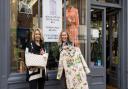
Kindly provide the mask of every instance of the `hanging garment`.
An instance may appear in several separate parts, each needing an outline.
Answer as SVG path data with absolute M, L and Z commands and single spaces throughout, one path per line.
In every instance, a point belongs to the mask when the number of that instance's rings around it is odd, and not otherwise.
M 79 22 L 78 9 L 73 7 L 69 7 L 71 8 L 67 8 L 66 11 L 66 31 L 68 32 L 69 36 L 73 43 L 74 44 L 76 42 L 78 42 L 78 30 Z
M 84 58 L 81 53 L 80 49 L 77 47 L 73 47 L 69 48 L 65 50 L 63 50 L 60 54 L 59 66 L 58 67 L 57 79 L 60 79 L 62 75 L 63 70 L 64 70 L 66 79 L 67 88 L 70 89 L 89 89 L 88 86 L 88 84 L 86 74 L 90 73 L 90 71 L 84 59 Z

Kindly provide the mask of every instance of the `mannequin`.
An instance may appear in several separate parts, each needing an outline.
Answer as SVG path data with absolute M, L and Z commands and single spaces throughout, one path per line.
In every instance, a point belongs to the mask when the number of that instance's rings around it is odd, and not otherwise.
M 67 0 L 66 3 L 67 7 L 66 8 L 66 31 L 67 31 L 74 46 L 77 46 L 78 44 L 78 32 L 79 20 L 78 9 L 70 5 L 70 0 Z
M 29 4 L 28 1 L 29 0 L 20 0 L 19 3 L 19 12 L 22 12 L 23 14 L 23 12 L 27 14 L 32 14 L 32 9 Z

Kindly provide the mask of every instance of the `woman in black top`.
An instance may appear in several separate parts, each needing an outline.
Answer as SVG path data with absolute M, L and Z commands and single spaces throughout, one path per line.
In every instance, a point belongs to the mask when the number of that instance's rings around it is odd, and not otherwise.
M 45 77 L 45 68 L 34 66 L 30 66 L 32 67 L 27 67 L 28 77 L 27 75 L 28 78 L 30 89 L 44 89 Z M 26 48 L 26 51 L 29 52 L 36 54 L 40 54 L 40 55 L 44 53 L 43 39 L 41 34 L 40 29 L 35 29 L 32 34 L 32 41 L 29 43 L 28 44 Z

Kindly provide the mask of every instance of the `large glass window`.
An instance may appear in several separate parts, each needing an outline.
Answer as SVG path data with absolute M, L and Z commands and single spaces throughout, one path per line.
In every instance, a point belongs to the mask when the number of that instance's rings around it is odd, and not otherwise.
M 64 8 L 63 10 L 64 14 L 63 18 L 64 17 L 63 21 L 64 21 L 65 24 L 66 22 L 66 27 L 63 27 L 63 29 L 70 33 L 70 31 L 74 30 L 76 32 L 74 33 L 79 35 L 74 35 L 70 38 L 74 37 L 73 38 L 77 37 L 76 38 L 76 39 L 78 38 L 79 45 L 83 54 L 86 60 L 87 58 L 87 25 L 86 21 L 87 17 L 86 19 L 87 15 L 86 16 L 87 12 L 86 14 L 87 9 L 86 0 L 68 0 L 63 0 L 63 4 L 64 2 L 65 1 L 66 3 L 66 7 L 62 7 Z M 71 18 L 71 24 L 69 21 Z M 73 29 L 71 28 L 74 27 Z
M 42 10 L 43 6 L 42 1 L 44 0 L 10 0 L 11 11 L 10 16 L 10 24 L 11 30 L 10 28 L 11 44 L 11 72 L 16 72 L 21 73 L 25 72 L 26 69 L 24 61 L 25 60 L 24 53 L 26 45 L 31 39 L 31 33 L 33 29 L 34 28 L 38 27 L 42 28 L 42 24 L 43 22 L 42 20 L 43 14 Z M 68 27 L 68 30 L 68 31 L 73 29 L 69 29 L 72 26 L 76 26 L 75 29 L 76 31 L 75 36 L 77 33 L 78 42 L 80 46 L 82 52 L 86 60 L 87 58 L 87 34 L 86 15 L 86 0 L 66 0 L 62 0 L 62 4 L 63 6 L 62 11 L 62 15 L 63 23 L 62 21 L 63 30 L 67 30 Z M 49 55 L 47 68 L 50 70 L 54 70 L 56 69 L 58 65 L 59 55 L 59 51 L 57 42 L 45 42 L 45 47 L 47 51 L 48 53 L 49 51 Z M 69 23 L 67 18 L 70 18 L 73 22 L 74 23 Z M 67 2 L 69 1 L 69 3 Z M 53 13 L 52 11 L 51 13 Z M 73 38 L 75 38 L 74 36 Z
M 11 11 L 10 16 L 10 24 L 11 30 L 10 28 L 11 36 L 11 72 L 20 72 L 20 73 L 24 72 L 26 68 L 25 69 L 24 56 L 24 52 L 27 42 L 31 41 L 30 40 L 30 35 L 33 28 L 38 27 L 38 4 L 37 0 L 10 0 Z
M 86 0 L 62 0 L 62 30 L 65 31 L 69 32 L 70 31 L 74 30 L 75 31 L 76 29 L 76 33 L 72 36 L 71 37 L 75 38 L 75 35 L 78 34 L 77 36 L 78 38 L 78 42 L 82 52 L 86 60 L 87 58 L 87 33 L 86 18 Z M 49 55 L 48 63 L 48 67 L 46 67 L 50 70 L 54 70 L 57 69 L 58 65 L 59 55 L 59 50 L 57 42 L 46 42 L 46 45 L 45 45 L 48 50 L 50 57 Z M 68 22 L 68 19 L 70 19 L 74 22 L 72 23 Z M 41 22 L 40 24 L 42 24 Z M 72 28 L 73 26 L 73 30 Z

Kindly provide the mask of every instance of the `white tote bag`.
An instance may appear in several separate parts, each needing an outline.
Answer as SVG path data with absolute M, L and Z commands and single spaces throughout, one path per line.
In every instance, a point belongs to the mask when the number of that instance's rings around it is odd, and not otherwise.
M 27 52 L 29 53 L 25 53 L 25 58 L 26 66 L 35 66 L 42 67 L 46 67 L 48 58 L 48 53 L 44 53 L 43 55 L 39 55 L 31 53 Z

